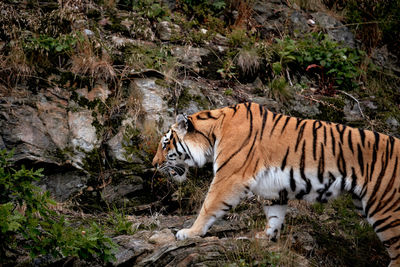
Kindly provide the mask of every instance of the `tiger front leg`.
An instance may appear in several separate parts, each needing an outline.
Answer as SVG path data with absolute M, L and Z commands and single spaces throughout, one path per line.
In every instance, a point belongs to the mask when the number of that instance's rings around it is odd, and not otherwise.
M 264 206 L 264 211 L 268 221 L 268 224 L 265 231 L 269 239 L 273 241 L 276 241 L 277 237 L 279 237 L 281 229 L 283 228 L 283 225 L 287 209 L 287 204 L 280 205 L 278 204 L 274 204 L 276 205 L 268 206 Z
M 216 220 L 224 215 L 225 213 L 238 204 L 241 198 L 244 197 L 244 187 L 241 185 L 229 184 L 229 179 L 225 179 L 228 181 L 213 181 L 197 218 L 192 227 L 187 229 L 183 229 L 177 232 L 176 237 L 178 240 L 182 240 L 193 237 L 205 235 L 208 230 Z

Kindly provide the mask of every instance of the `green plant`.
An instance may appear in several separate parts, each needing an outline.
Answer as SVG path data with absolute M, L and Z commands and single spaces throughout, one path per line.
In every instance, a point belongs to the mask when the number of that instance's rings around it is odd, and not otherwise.
M 138 12 L 138 14 L 146 17 L 151 20 L 155 20 L 160 21 L 165 20 L 169 20 L 170 13 L 169 10 L 162 5 L 162 1 L 152 0 L 140 0 L 138 1 L 132 1 L 133 6 L 133 10 Z
M 286 71 L 290 70 L 303 72 L 316 73 L 319 75 L 320 89 L 322 90 L 326 88 L 329 90 L 328 94 L 338 86 L 345 90 L 350 90 L 357 87 L 357 80 L 363 73 L 360 67 L 362 57 L 364 53 L 358 50 L 342 46 L 337 42 L 330 39 L 328 35 L 315 33 L 305 36 L 304 38 L 297 40 L 286 37 L 282 39 L 276 39 L 276 43 L 272 48 L 273 52 L 269 59 L 271 62 L 272 69 L 275 75 L 279 74 L 284 75 Z
M 135 233 L 135 231 L 132 226 L 133 226 L 133 222 L 128 220 L 126 215 L 124 211 L 123 210 L 121 211 L 116 208 L 115 207 L 109 216 L 108 221 L 112 228 L 113 232 L 113 234 L 118 235 L 131 235 Z
M 222 12 L 226 6 L 226 1 L 224 0 L 208 1 L 210 0 L 182 0 L 182 8 L 187 16 L 201 24 L 205 23 L 210 17 L 218 17 Z
M 48 192 L 43 192 L 31 183 L 39 180 L 43 175 L 42 173 L 43 169 L 35 170 L 28 170 L 23 166 L 17 170 L 12 165 L 10 161 L 12 153 L 2 149 L 0 152 L 0 238 L 2 241 L 0 245 L 0 262 L 7 262 L 10 250 L 17 246 L 17 235 L 22 237 L 24 247 L 28 250 L 32 258 L 42 255 L 50 254 L 56 257 L 64 257 L 69 256 L 78 257 L 82 259 L 95 261 L 108 262 L 114 259 L 114 251 L 116 247 L 109 237 L 105 236 L 101 227 L 96 224 L 92 224 L 90 228 L 86 229 L 82 227 L 72 227 L 65 219 L 50 208 L 50 204 L 55 204 Z
M 27 39 L 25 43 L 25 47 L 27 50 L 38 51 L 44 51 L 48 53 L 64 53 L 70 51 L 74 48 L 78 41 L 80 37 L 70 34 L 62 35 L 56 38 L 42 34 L 41 35 Z
M 177 62 L 176 58 L 172 56 L 171 49 L 169 46 L 154 47 L 150 46 L 134 45 L 127 47 L 125 51 L 126 57 L 125 63 L 132 66 L 136 69 L 155 69 L 162 72 L 167 72 L 177 66 Z
M 273 97 L 278 100 L 282 101 L 282 102 L 291 98 L 292 94 L 290 90 L 287 82 L 284 76 L 279 76 L 274 78 L 273 78 L 271 82 L 269 83 L 270 93 L 270 97 Z

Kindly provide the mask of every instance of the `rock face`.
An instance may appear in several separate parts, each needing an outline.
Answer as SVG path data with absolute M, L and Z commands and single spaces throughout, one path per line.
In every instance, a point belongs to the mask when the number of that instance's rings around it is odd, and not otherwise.
M 304 117 L 318 118 L 323 115 L 323 101 L 307 98 L 302 89 L 292 88 L 295 93 L 292 100 L 286 102 L 272 99 L 267 85 L 271 69 L 257 54 L 254 58 L 245 48 L 230 62 L 223 60 L 225 55 L 231 53 L 232 36 L 213 34 L 202 28 L 196 30 L 197 39 L 205 39 L 189 45 L 181 39 L 187 29 L 164 19 L 153 20 L 134 11 L 121 10 L 114 17 L 90 4 L 91 14 L 107 36 L 102 40 L 115 50 L 115 62 L 96 39 L 97 33 L 90 29 L 89 16 L 86 20 L 79 17 L 73 21 L 73 29 L 82 31 L 93 43 L 96 53 L 101 54 L 101 60 L 95 61 L 97 70 L 106 69 L 107 77 L 96 76 L 92 81 L 86 77 L 81 77 L 68 68 L 70 61 L 63 70 L 57 70 L 48 77 L 49 83 L 44 86 L 34 79 L 16 86 L 12 90 L 3 88 L 0 82 L 0 149 L 14 149 L 14 162 L 37 167 L 46 166 L 46 177 L 39 185 L 51 191 L 58 200 L 64 201 L 75 194 L 88 193 L 88 187 L 95 191 L 92 195 L 103 196 L 106 201 L 122 203 L 128 198 L 143 191 L 146 178 L 144 173 L 152 169 L 149 160 L 160 135 L 173 124 L 178 113 L 192 114 L 201 110 L 218 108 L 246 101 L 256 102 L 274 111 Z M 308 13 L 282 0 L 255 1 L 250 13 L 255 32 L 259 30 L 260 38 L 271 39 L 287 32 L 297 36 L 301 36 L 320 27 L 333 39 L 351 47 L 355 46 L 354 36 L 341 22 L 328 14 L 321 12 Z M 344 121 L 357 124 L 365 120 L 360 111 L 360 107 L 351 100 L 344 103 Z M 250 73 L 244 73 L 246 82 L 237 82 L 226 74 L 239 70 L 238 60 L 246 61 Z M 388 52 L 382 49 L 372 54 L 381 65 L 394 64 Z M 388 113 L 383 119 L 391 131 L 398 131 L 400 125 L 398 117 Z M 377 112 L 377 101 L 360 100 L 361 108 Z M 147 54 L 149 62 L 135 66 L 136 61 L 147 61 L 137 54 Z M 165 0 L 164 3 L 173 9 L 180 7 L 173 1 Z M 302 80 L 295 73 L 287 73 L 289 79 Z M 121 58 L 132 55 L 132 62 L 126 64 Z M 116 74 L 121 72 L 128 73 L 123 79 Z M 172 60 L 174 66 L 169 66 L 165 57 Z M 0 50 L 8 45 L 0 41 Z M 123 62 L 125 70 L 120 69 L 119 61 Z M 90 184 L 100 184 L 95 190 Z M 236 9 L 232 15 L 237 18 L 238 13 Z M 151 64 L 160 66 L 153 69 Z M 145 64 L 147 69 L 141 69 Z M 221 79 L 223 72 L 225 79 Z
M 247 229 L 247 220 L 242 221 L 238 220 L 221 220 L 211 228 L 210 236 L 179 241 L 175 239 L 174 232 L 185 224 L 185 217 L 158 215 L 156 230 L 141 230 L 132 235 L 124 235 L 113 238 L 113 241 L 120 245 L 113 266 L 216 266 L 220 263 L 226 263 L 238 261 L 237 255 L 243 252 L 247 253 L 245 248 L 252 249 L 257 248 L 265 251 L 266 256 L 271 251 L 277 253 L 285 249 L 285 244 L 277 244 L 266 239 L 255 239 L 253 233 Z M 307 232 L 303 232 L 293 238 L 293 242 L 304 242 L 306 248 L 311 245 L 312 238 Z M 309 262 L 302 256 L 293 252 L 290 256 L 292 260 L 298 266 L 309 266 Z M 149 218 L 144 218 L 134 217 L 132 220 L 143 225 L 149 224 Z M 308 239 L 302 240 L 298 240 L 300 235 L 307 236 Z M 190 221 L 192 224 L 193 219 L 192 215 Z
M 345 26 L 339 21 L 337 20 L 333 17 L 321 12 L 318 12 L 311 15 L 318 25 L 319 25 L 326 30 L 329 36 L 334 40 L 342 43 L 350 47 L 355 47 L 355 39 L 353 33 Z

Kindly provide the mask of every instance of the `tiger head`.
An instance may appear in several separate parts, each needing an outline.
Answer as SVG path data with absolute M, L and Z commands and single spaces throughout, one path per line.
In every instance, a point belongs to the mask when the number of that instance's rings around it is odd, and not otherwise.
M 175 181 L 181 182 L 185 180 L 187 175 L 189 165 L 188 161 L 190 158 L 183 142 L 185 136 L 188 130 L 189 126 L 188 120 L 186 115 L 177 115 L 176 122 L 166 134 L 162 137 L 160 142 L 158 146 L 157 152 L 153 159 L 152 164 L 158 168 L 158 170 L 167 175 L 171 176 Z

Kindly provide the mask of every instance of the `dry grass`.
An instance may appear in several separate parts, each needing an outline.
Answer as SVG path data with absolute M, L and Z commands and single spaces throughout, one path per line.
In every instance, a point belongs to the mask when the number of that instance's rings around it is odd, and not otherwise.
M 243 72 L 245 74 L 253 74 L 257 72 L 260 66 L 260 59 L 258 55 L 257 50 L 253 48 L 249 49 L 242 48 L 239 52 L 236 58 L 236 63 L 240 68 Z
M 101 79 L 107 81 L 114 81 L 116 78 L 116 72 L 112 64 L 112 60 L 110 56 L 107 51 L 98 44 L 99 48 L 99 52 L 96 52 L 93 46 L 95 45 L 86 38 L 84 40 L 79 42 L 77 52 L 71 56 L 71 66 L 70 68 L 71 72 L 81 75 L 87 75 L 92 77 L 96 79 Z

